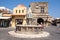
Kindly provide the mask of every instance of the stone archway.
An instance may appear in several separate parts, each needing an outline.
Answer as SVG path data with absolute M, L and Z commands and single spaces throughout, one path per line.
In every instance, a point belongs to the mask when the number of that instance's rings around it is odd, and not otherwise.
M 41 24 L 42 23 L 43 25 L 44 21 L 42 18 L 38 18 L 37 21 L 38 24 Z

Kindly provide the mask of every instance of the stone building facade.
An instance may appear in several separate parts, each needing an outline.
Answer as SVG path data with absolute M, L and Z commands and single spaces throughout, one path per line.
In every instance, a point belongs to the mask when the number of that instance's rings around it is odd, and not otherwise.
M 32 2 L 30 5 L 33 17 L 33 21 L 32 24 L 36 24 L 40 23 L 41 24 L 42 23 L 47 24 L 44 22 L 48 21 L 51 22 L 52 17 L 48 15 L 48 2 Z

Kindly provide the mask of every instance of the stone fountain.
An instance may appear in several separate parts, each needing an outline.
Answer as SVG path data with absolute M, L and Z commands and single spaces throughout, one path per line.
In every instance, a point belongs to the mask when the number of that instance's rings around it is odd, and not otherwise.
M 40 33 L 44 27 L 43 25 L 32 25 L 32 19 L 33 21 L 32 17 L 33 19 L 31 8 L 29 8 L 29 10 L 26 16 L 27 24 L 25 25 L 21 25 L 17 24 L 16 27 L 16 32 L 23 33 L 31 33 L 29 34 L 34 33 Z
M 25 25 L 21 25 L 17 24 L 16 27 L 16 29 L 17 30 L 8 32 L 9 34 L 15 37 L 24 38 L 38 38 L 42 37 L 46 37 L 50 34 L 47 32 L 43 31 L 44 27 L 44 25 L 40 24 L 42 25 L 32 25 L 32 19 L 33 21 L 32 16 L 31 8 L 29 8 L 29 11 L 27 15 L 26 14 L 27 18 L 26 16 L 27 20 L 27 24 Z

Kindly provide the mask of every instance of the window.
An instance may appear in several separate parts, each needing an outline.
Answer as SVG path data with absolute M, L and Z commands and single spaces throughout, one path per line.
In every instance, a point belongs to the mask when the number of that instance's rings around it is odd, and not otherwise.
M 24 13 L 24 10 L 22 10 L 22 13 Z
M 19 12 L 20 14 L 20 9 Z
M 17 14 L 17 9 L 16 12 Z
M 44 13 L 44 7 L 41 7 L 41 13 Z

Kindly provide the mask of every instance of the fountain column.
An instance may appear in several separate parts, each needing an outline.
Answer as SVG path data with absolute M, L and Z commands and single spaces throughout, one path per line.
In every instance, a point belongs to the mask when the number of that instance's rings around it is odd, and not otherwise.
M 27 25 L 32 25 L 32 15 L 31 8 L 30 9 L 29 7 L 28 12 L 26 16 L 27 20 Z

